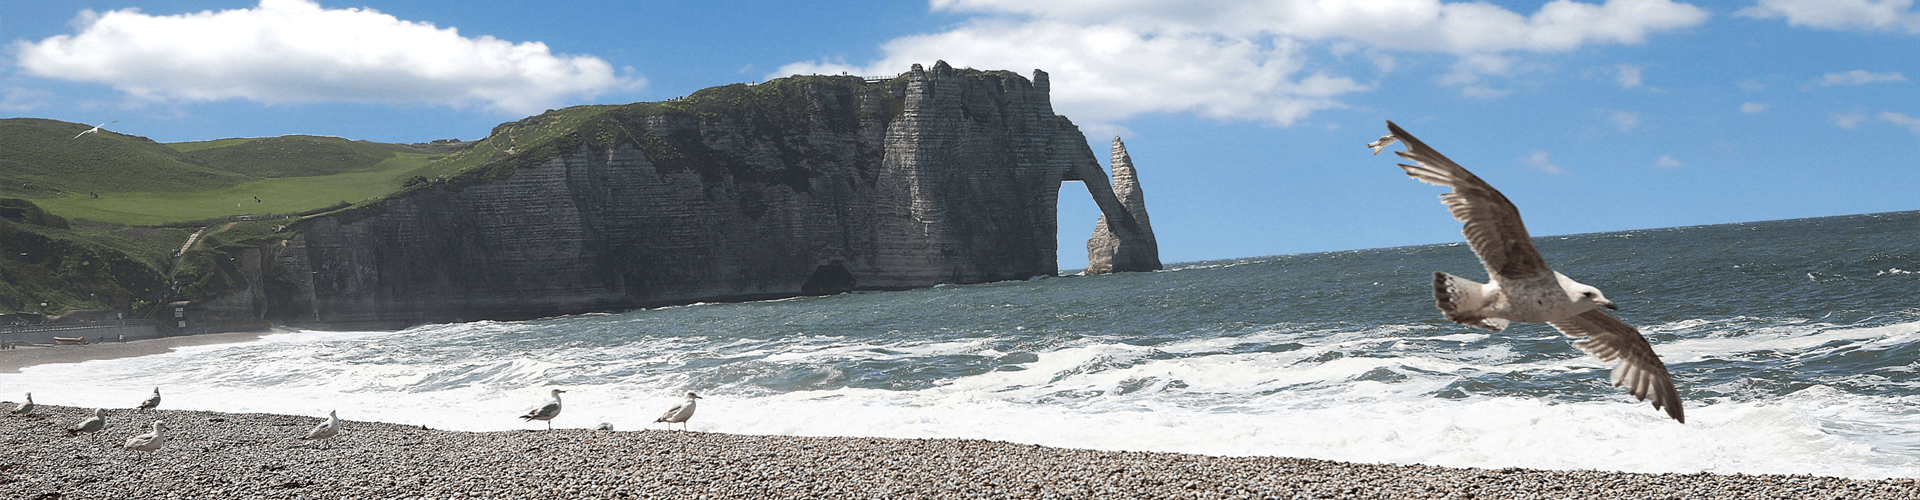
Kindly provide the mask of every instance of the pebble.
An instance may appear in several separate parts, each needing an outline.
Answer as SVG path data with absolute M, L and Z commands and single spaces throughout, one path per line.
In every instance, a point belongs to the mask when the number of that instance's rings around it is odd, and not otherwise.
M 1920 499 L 1920 482 L 1913 479 L 1865 480 L 1789 475 L 1649 474 L 1595 471 L 1454 468 L 1420 465 L 1363 464 L 1280 457 L 1221 457 L 1173 453 L 1092 451 L 979 440 L 755 436 L 699 432 L 556 430 L 549 432 L 466 432 L 431 430 L 412 425 L 343 421 L 344 429 L 331 448 L 316 448 L 298 438 L 320 419 L 296 416 L 167 410 L 141 413 L 138 421 L 126 410 L 110 410 L 102 440 L 64 436 L 63 424 L 91 414 L 91 409 L 43 405 L 32 417 L 1 419 L 0 498 L 624 498 L 647 499 L 729 498 L 1377 498 L 1770 499 Z M 132 422 L 166 420 L 175 441 L 160 451 L 139 455 L 112 447 L 117 440 L 143 431 Z

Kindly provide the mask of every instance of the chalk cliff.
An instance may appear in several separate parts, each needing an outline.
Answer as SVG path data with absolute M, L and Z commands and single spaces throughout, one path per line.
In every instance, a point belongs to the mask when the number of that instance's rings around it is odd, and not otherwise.
M 238 293 L 207 303 L 213 316 L 252 316 L 313 327 L 392 328 L 430 322 L 534 317 L 706 301 L 740 300 L 1017 279 L 1056 273 L 1056 204 L 1062 180 L 1083 180 L 1117 243 L 1111 270 L 1159 269 L 1159 261 L 1130 167 L 1112 186 L 1077 127 L 1050 108 L 1048 74 L 1035 70 L 1031 79 L 1003 71 L 957 70 L 942 62 L 889 79 L 813 76 L 717 87 L 669 102 L 569 108 L 502 125 L 483 144 L 447 162 L 485 162 L 438 179 L 421 179 L 404 193 L 371 204 L 298 222 L 284 245 L 240 257 L 260 260 L 259 280 Z

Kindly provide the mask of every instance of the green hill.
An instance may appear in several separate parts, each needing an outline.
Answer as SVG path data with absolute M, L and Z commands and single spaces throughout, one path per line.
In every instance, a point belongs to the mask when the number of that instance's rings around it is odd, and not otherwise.
M 20 118 L 0 120 L 0 197 L 22 197 L 63 218 L 129 225 L 159 225 L 239 215 L 296 213 L 385 196 L 400 190 L 413 173 L 465 144 L 421 146 L 354 141 L 341 138 L 297 135 L 266 138 L 244 138 L 165 144 L 104 129 L 97 133 L 73 137 L 93 126 L 45 119 Z
M 124 135 L 106 131 L 74 137 L 93 126 L 44 119 L 16 118 L 0 120 L 0 196 L 41 199 L 97 193 L 137 192 L 191 192 L 230 186 L 246 181 L 246 176 L 208 166 L 205 162 L 143 137 Z

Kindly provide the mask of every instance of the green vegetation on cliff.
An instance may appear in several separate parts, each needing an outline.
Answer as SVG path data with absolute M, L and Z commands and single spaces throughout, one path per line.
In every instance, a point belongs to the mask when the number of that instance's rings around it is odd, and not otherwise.
M 300 212 L 331 206 L 343 201 L 358 201 L 382 197 L 402 189 L 413 171 L 429 165 L 447 151 L 406 145 L 373 143 L 332 137 L 292 136 L 163 144 L 141 137 L 118 134 L 107 129 L 75 139 L 74 135 L 92 126 L 41 119 L 21 118 L 0 120 L 0 195 L 28 199 L 58 216 L 116 224 L 153 225 L 249 214 L 280 214 Z

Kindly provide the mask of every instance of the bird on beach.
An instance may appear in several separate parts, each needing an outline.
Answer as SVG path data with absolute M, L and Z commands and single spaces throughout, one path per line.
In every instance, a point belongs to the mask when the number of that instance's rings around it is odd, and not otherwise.
M 557 416 L 561 411 L 562 407 L 561 400 L 559 395 L 567 391 L 557 389 L 553 389 L 550 393 L 552 400 L 541 406 L 530 409 L 527 413 L 519 417 L 524 420 L 539 420 L 546 421 L 548 425 L 548 430 L 551 430 L 551 420 Z
M 670 431 L 672 423 L 682 423 L 684 431 L 686 426 L 685 422 L 692 417 L 696 409 L 696 399 L 703 399 L 692 391 L 686 392 L 686 398 L 683 403 L 668 410 L 658 419 L 654 422 L 665 422 L 669 424 L 668 428 Z
M 158 388 L 156 387 L 151 395 L 141 402 L 137 409 L 146 410 L 153 410 L 160 404 L 161 396 Z
M 74 436 L 82 433 L 86 433 L 92 435 L 103 429 L 105 421 L 105 410 L 97 408 L 92 416 L 77 423 L 65 430 L 69 436 Z
M 340 424 L 337 418 L 337 410 L 329 412 L 329 418 L 313 427 L 302 439 L 305 440 L 325 440 L 336 436 L 340 429 Z
M 12 410 L 9 413 L 13 415 L 26 415 L 31 413 L 35 407 L 35 404 L 32 399 L 31 393 L 27 393 L 24 402 L 20 403 Z
M 113 123 L 117 123 L 118 120 L 115 120 L 107 122 L 95 126 L 88 130 L 83 131 L 72 138 L 77 139 L 87 134 L 91 133 L 95 133 L 99 132 L 104 125 Z
M 167 439 L 164 430 L 165 426 L 163 421 L 155 421 L 152 425 L 150 432 L 131 437 L 125 443 L 123 448 L 127 450 L 147 452 L 155 451 L 162 447 Z
M 1517 207 L 1490 185 L 1388 120 L 1389 134 L 1368 145 L 1377 153 L 1397 139 L 1409 148 L 1396 154 L 1418 165 L 1399 164 L 1412 179 L 1454 189 L 1440 196 L 1455 219 L 1464 223 L 1462 232 L 1489 274 L 1489 283 L 1480 283 L 1441 272 L 1433 273 L 1433 291 L 1437 306 L 1450 321 L 1498 332 L 1514 321 L 1548 323 L 1569 337 L 1581 338 L 1572 345 L 1606 362 L 1622 361 L 1612 369 L 1611 384 L 1661 410 L 1678 422 L 1684 423 L 1683 407 L 1665 365 L 1637 329 L 1600 309 L 1619 309 L 1596 288 L 1578 282 L 1548 267 L 1526 231 Z

